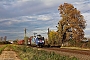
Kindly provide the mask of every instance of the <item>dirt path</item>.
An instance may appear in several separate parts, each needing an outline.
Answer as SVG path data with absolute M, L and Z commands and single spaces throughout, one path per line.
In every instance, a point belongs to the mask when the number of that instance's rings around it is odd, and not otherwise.
M 0 48 L 4 46 L 5 45 L 0 45 Z
M 2 50 L 2 54 L 0 56 L 0 60 L 20 60 L 17 55 L 16 52 L 14 52 L 11 48 L 9 51 L 7 46 L 4 50 L 3 52 Z

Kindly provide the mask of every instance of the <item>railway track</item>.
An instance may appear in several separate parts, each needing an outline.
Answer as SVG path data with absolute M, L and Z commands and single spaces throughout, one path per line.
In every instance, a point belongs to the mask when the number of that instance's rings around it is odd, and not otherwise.
M 57 51 L 66 52 L 78 54 L 86 55 L 90 55 L 90 50 L 86 50 L 76 49 L 64 48 L 51 47 L 50 48 L 44 47 L 43 48 L 39 48 L 37 49 L 44 50 L 48 50 L 49 52 L 49 50 L 53 51 Z M 35 47 L 37 46 L 32 46 Z
M 90 55 L 90 50 L 82 50 L 74 49 L 62 48 L 42 48 L 44 49 L 56 51 L 67 52 L 79 54 L 86 55 Z
M 74 49 L 62 48 L 39 48 L 40 50 L 44 50 L 50 52 L 52 51 L 61 55 L 63 55 L 73 57 L 73 56 L 79 58 L 79 60 L 90 60 L 90 50 L 84 50 Z

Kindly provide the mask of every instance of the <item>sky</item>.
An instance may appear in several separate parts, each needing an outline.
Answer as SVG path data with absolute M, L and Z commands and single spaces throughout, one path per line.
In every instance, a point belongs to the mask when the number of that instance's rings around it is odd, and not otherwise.
M 24 31 L 25 27 L 27 30 L 27 34 L 25 34 L 29 37 L 34 35 L 33 33 L 41 34 L 42 35 L 46 37 L 47 37 L 47 31 L 49 27 L 51 31 L 52 30 L 57 30 L 57 28 L 56 27 L 58 22 L 61 18 L 59 13 L 58 8 L 61 4 L 68 3 L 72 4 L 72 5 L 80 11 L 81 11 L 81 13 L 84 17 L 84 18 L 86 21 L 87 25 L 85 31 L 84 29 L 85 33 L 85 37 L 89 37 L 90 35 L 90 23 L 89 25 L 90 21 L 90 0 L 0 0 L 0 37 L 2 37 L 7 36 L 7 40 L 23 39 L 24 37 Z

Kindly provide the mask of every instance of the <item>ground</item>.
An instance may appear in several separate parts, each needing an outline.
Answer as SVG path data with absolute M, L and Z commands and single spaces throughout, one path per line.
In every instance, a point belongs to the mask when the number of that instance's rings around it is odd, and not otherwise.
M 84 49 L 86 50 L 82 49 L 78 49 L 72 48 L 74 49 L 70 48 L 40 48 L 37 50 L 44 50 L 49 52 L 53 51 L 58 54 L 66 56 L 75 57 L 79 58 L 79 60 L 90 60 L 90 49 Z
M 20 60 L 17 55 L 15 51 L 14 52 L 11 48 L 9 51 L 7 46 L 4 50 L 3 52 L 2 50 L 2 54 L 0 56 L 0 60 Z
M 77 49 L 70 47 L 72 48 L 68 47 L 67 48 L 63 47 L 65 48 L 38 48 L 38 50 L 44 50 L 49 52 L 53 51 L 58 54 L 72 57 L 74 56 L 78 58 L 80 59 L 78 60 L 90 60 L 90 49 Z M 2 54 L 0 56 L 0 60 L 21 60 L 18 56 L 16 52 L 14 51 L 13 50 L 13 49 L 7 47 L 3 50 L 5 51 L 2 51 Z M 3 45 L 0 45 L 1 48 Z M 35 46 L 35 48 L 36 48 L 36 47 Z

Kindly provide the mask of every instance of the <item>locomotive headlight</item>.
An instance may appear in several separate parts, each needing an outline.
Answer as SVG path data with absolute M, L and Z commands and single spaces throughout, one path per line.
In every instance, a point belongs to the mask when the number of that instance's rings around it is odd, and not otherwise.
M 43 40 L 42 42 L 44 42 Z

